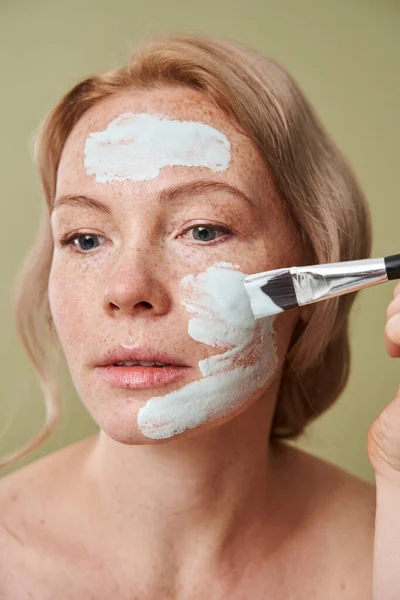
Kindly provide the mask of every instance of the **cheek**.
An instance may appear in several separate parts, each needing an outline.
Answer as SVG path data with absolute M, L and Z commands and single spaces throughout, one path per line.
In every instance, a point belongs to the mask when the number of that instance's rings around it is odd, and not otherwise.
M 51 313 L 58 336 L 65 352 L 68 354 L 68 349 L 79 341 L 79 335 L 85 335 L 85 327 L 87 327 L 87 312 L 84 292 L 78 286 L 76 282 L 82 281 L 82 278 L 75 278 L 65 274 L 65 270 L 59 268 L 53 263 L 49 278 L 48 291 L 49 304 Z
M 229 238 L 224 241 L 214 244 L 201 246 L 200 244 L 196 246 L 191 244 L 177 241 L 170 245 L 170 258 L 178 264 L 182 265 L 181 271 L 187 273 L 189 269 L 197 272 L 204 271 L 208 268 L 220 262 L 229 263 L 249 274 L 265 270 L 264 268 L 268 258 L 268 253 L 264 247 L 264 241 L 259 239 L 248 239 Z
M 294 330 L 300 319 L 300 314 L 299 309 L 293 309 L 280 314 L 276 318 L 275 326 L 277 343 L 277 352 L 280 362 L 284 361 L 292 343 L 292 341 Z
M 274 325 L 275 318 L 266 318 L 254 323 L 248 299 L 243 284 L 244 275 L 234 269 L 234 265 L 220 263 L 195 276 L 187 276 L 183 281 L 183 302 L 192 316 L 189 322 L 189 335 L 198 342 L 221 349 L 221 353 L 200 361 L 199 366 L 203 378 L 164 396 L 151 398 L 138 413 L 138 424 L 141 431 L 147 438 L 164 439 L 211 421 L 222 421 L 240 412 L 265 389 L 266 385 L 275 373 L 278 363 L 276 349 Z
M 265 324 L 260 325 L 250 341 L 247 335 L 243 340 L 242 349 L 235 348 L 199 362 L 203 378 L 164 396 L 151 398 L 138 412 L 138 426 L 144 436 L 153 439 L 165 439 L 197 427 L 205 423 L 221 423 L 241 412 L 254 400 L 258 397 L 274 374 L 277 365 L 274 335 L 270 321 L 268 329 Z
M 55 325 L 58 334 L 61 339 L 60 330 L 67 314 L 68 314 L 68 303 L 66 300 L 64 290 L 65 284 L 55 268 L 53 262 L 49 277 L 48 290 L 48 296 L 50 309 L 53 321 Z

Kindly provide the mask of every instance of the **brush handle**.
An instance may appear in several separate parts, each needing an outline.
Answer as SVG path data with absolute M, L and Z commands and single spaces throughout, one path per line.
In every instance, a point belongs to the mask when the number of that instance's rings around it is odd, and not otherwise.
M 392 255 L 384 258 L 385 266 L 387 274 L 388 280 L 400 279 L 400 254 Z

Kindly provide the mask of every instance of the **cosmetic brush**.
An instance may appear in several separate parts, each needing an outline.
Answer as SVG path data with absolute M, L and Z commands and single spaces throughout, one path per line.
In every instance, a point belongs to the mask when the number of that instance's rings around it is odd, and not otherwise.
M 317 302 L 391 280 L 400 279 L 400 254 L 383 258 L 359 260 L 308 266 L 285 268 L 249 275 L 244 280 L 245 289 L 249 297 L 253 314 L 255 319 L 271 316 L 296 307 Z

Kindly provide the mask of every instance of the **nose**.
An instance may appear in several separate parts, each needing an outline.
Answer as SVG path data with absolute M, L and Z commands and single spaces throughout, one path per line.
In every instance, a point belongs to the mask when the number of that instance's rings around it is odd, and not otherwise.
M 126 314 L 132 315 L 139 314 L 153 316 L 159 316 L 169 311 L 172 302 L 168 290 L 168 282 L 163 275 L 163 267 L 157 259 L 155 250 L 151 248 L 141 248 L 131 249 L 119 255 L 107 279 L 103 303 L 104 309 L 109 315 Z

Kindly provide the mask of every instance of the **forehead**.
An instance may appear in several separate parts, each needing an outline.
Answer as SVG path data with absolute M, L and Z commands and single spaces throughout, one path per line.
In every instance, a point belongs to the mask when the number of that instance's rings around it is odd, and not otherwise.
M 205 167 L 166 167 L 162 169 L 162 180 L 169 176 L 175 179 L 197 179 L 202 178 L 223 180 L 240 188 L 257 202 L 264 203 L 266 195 L 270 196 L 274 192 L 271 176 L 255 145 L 246 133 L 202 92 L 184 87 L 172 87 L 154 90 L 141 90 L 112 96 L 100 102 L 87 111 L 73 129 L 64 147 L 59 166 L 57 180 L 57 195 L 67 193 L 95 193 L 97 187 L 99 192 L 104 193 L 104 184 L 96 183 L 94 175 L 88 175 L 84 166 L 85 156 L 85 146 L 88 136 L 93 133 L 105 131 L 110 123 L 125 113 L 161 115 L 166 118 L 181 121 L 198 122 L 212 127 L 226 136 L 230 144 L 230 162 L 227 170 L 215 172 Z M 130 192 L 134 192 L 134 188 L 140 186 L 140 182 L 129 181 L 128 187 Z M 113 182 L 106 185 L 117 189 L 120 182 Z M 122 188 L 127 189 L 127 182 Z

